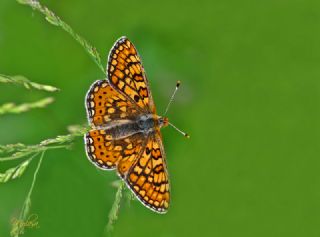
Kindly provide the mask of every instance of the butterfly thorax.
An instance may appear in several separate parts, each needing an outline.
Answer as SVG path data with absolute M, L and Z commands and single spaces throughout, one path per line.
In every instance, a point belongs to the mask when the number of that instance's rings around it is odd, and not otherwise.
M 168 123 L 168 119 L 163 117 L 156 116 L 152 114 L 144 114 L 139 116 L 134 119 L 128 119 L 116 120 L 111 122 L 104 125 L 99 126 L 99 129 L 103 129 L 107 132 L 105 133 L 111 135 L 113 139 L 120 139 L 131 136 L 135 134 L 140 133 L 142 134 L 146 137 L 150 134 L 155 132 L 158 129 L 167 125 Z
M 148 114 L 146 115 L 142 115 L 138 117 L 136 121 L 140 130 L 144 133 L 147 134 L 151 132 L 153 132 L 157 129 L 159 129 L 168 125 L 168 118 L 164 117 L 162 117 L 152 114 Z

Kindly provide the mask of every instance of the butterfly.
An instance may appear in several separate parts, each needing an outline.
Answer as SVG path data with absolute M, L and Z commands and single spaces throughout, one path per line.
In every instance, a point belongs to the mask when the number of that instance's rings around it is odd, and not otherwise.
M 128 187 L 145 206 L 158 213 L 166 213 L 170 203 L 170 187 L 165 155 L 160 128 L 169 125 L 168 118 L 156 115 L 156 110 L 147 79 L 140 57 L 134 45 L 126 37 L 122 37 L 116 41 L 109 54 L 107 66 L 107 79 L 94 82 L 87 93 L 85 102 L 88 120 L 91 130 L 84 136 L 86 152 L 90 161 L 100 169 L 109 170 L 116 169 L 117 174 L 124 180 Z

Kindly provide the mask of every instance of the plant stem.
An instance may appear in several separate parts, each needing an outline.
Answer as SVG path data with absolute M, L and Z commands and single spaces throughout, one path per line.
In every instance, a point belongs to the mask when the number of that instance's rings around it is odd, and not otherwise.
M 10 231 L 11 236 L 17 237 L 22 234 L 24 233 L 24 225 L 21 225 L 21 223 L 25 223 L 29 213 L 31 206 L 31 197 L 33 190 L 37 177 L 39 171 L 44 155 L 45 151 L 42 152 L 35 171 L 33 177 L 32 183 L 30 188 L 26 197 L 20 213 L 18 221 L 12 223 L 13 227 L 12 225 L 11 233 Z
M 26 198 L 27 199 L 25 200 L 30 199 L 32 193 L 37 177 L 37 175 L 41 165 L 45 152 L 46 151 L 43 151 L 38 162 L 37 167 L 35 171 L 33 176 L 33 180 L 27 196 Z M 24 218 L 27 216 L 22 217 Z

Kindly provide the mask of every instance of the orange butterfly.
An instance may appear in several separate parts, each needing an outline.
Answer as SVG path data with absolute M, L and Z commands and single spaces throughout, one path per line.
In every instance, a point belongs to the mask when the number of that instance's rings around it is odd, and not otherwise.
M 93 83 L 86 96 L 86 106 L 88 119 L 92 129 L 85 136 L 86 153 L 90 161 L 98 167 L 105 170 L 117 169 L 118 174 L 141 202 L 150 209 L 159 213 L 165 213 L 169 207 L 170 199 L 170 190 L 168 174 L 166 164 L 166 159 L 161 137 L 160 128 L 169 125 L 168 118 L 157 116 L 155 107 L 144 69 L 142 65 L 141 60 L 133 44 L 126 37 L 122 37 L 116 41 L 109 54 L 107 69 L 107 80 L 100 80 Z

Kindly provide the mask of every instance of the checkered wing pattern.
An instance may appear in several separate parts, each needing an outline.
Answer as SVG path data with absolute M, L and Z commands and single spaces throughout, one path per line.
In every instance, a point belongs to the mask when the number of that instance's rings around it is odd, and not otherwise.
M 117 40 L 110 52 L 108 61 L 107 72 L 110 84 L 126 95 L 142 109 L 142 111 L 155 113 L 155 108 L 151 93 L 143 66 L 140 58 L 136 49 L 132 43 L 125 37 L 122 37 L 118 40 Z

